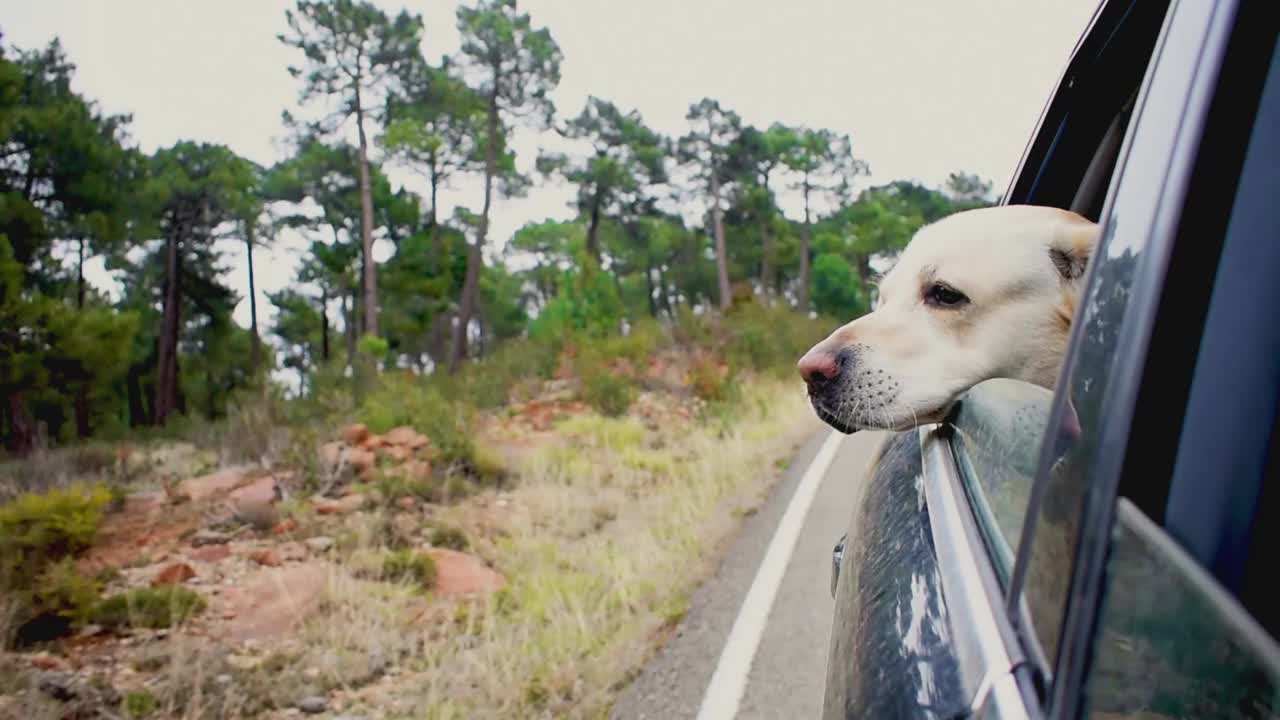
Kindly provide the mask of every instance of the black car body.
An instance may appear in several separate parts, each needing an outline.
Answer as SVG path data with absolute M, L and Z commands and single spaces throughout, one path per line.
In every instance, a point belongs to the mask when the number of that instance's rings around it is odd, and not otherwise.
M 1066 360 L 1054 392 L 1007 379 L 982 382 L 963 397 L 947 421 L 889 438 L 834 557 L 832 589 L 836 596 L 824 713 L 826 718 L 1280 718 L 1280 594 L 1269 583 L 1280 524 L 1280 81 L 1276 3 L 1231 0 L 1109 0 L 1100 6 L 1047 105 L 1004 203 L 1061 206 L 1100 222 L 1101 235 L 1078 306 Z

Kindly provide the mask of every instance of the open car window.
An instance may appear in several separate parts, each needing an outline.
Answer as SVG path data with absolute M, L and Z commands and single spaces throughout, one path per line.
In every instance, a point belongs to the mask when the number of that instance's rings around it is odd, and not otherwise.
M 997 575 L 1006 591 L 1013 568 L 1052 398 L 1050 390 L 1029 383 L 997 378 L 975 386 L 959 402 L 951 418 L 953 449 L 970 502 L 987 546 Z

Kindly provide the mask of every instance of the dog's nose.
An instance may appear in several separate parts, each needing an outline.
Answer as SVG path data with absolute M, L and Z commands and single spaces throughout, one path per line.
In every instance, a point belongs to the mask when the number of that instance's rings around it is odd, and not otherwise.
M 840 373 L 840 365 L 835 354 L 816 346 L 803 356 L 797 366 L 802 377 L 806 383 L 813 383 L 817 381 L 834 379 Z

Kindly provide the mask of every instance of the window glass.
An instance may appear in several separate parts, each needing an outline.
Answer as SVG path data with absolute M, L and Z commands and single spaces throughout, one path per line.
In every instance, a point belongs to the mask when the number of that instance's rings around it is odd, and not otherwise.
M 971 502 L 987 543 L 998 576 L 1006 588 L 1019 541 L 1053 393 L 1044 388 L 1016 380 L 998 379 L 981 383 L 970 390 L 958 404 L 951 421 L 954 429 L 952 443 Z
M 1109 443 L 1124 439 L 1107 435 L 1108 402 L 1117 365 L 1136 340 L 1123 331 L 1140 277 L 1177 135 L 1185 119 L 1183 109 L 1213 4 L 1177 2 L 1157 52 L 1131 133 L 1128 150 L 1105 217 L 1088 285 L 1081 303 L 1074 346 L 1059 387 L 1065 391 L 1065 401 L 1057 401 L 1048 436 L 1053 439 L 1051 465 L 1038 492 L 1034 529 L 1029 548 L 1021 548 L 1027 566 L 1023 591 L 1035 634 L 1047 662 L 1056 657 L 1078 533 L 1078 522 L 1090 480 L 1098 474 L 1098 461 L 1107 462 L 1115 454 L 1101 452 Z
M 1122 498 L 1117 505 L 1116 525 L 1106 570 L 1105 586 L 1093 656 L 1085 681 L 1086 717 L 1269 718 L 1280 716 L 1280 652 L 1248 614 L 1157 526 L 1132 504 Z

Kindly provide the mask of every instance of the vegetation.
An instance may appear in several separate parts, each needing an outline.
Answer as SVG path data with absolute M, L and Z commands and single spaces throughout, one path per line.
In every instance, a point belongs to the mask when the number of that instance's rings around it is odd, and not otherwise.
M 389 553 L 384 557 L 382 567 L 382 578 L 397 582 L 410 582 L 423 589 L 429 589 L 434 585 L 437 572 L 435 562 L 430 554 L 408 550 L 399 550 Z
M 110 596 L 99 603 L 92 613 L 93 622 L 108 628 L 170 628 L 201 612 L 208 603 L 197 593 L 184 587 L 171 585 L 158 588 L 141 588 Z

